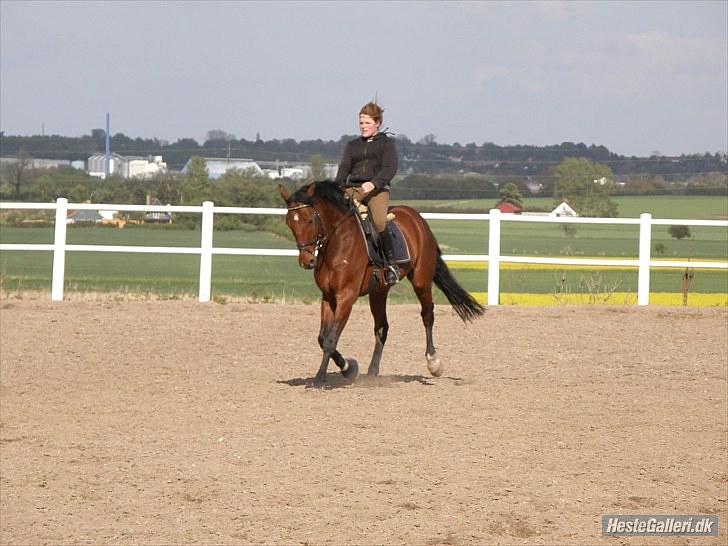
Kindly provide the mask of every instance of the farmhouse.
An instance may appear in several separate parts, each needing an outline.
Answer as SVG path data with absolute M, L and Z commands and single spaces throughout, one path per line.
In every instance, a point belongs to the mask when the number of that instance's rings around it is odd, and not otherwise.
M 560 217 L 564 216 L 571 217 L 579 216 L 578 215 L 575 210 L 564 201 L 555 208 L 555 209 L 551 211 L 550 216 L 555 216 Z
M 171 213 L 162 211 L 151 211 L 146 213 L 143 217 L 143 222 L 148 223 L 167 224 L 172 223 L 172 217 Z M 163 204 L 156 198 L 152 200 L 148 194 L 147 196 L 147 205 L 160 206 Z

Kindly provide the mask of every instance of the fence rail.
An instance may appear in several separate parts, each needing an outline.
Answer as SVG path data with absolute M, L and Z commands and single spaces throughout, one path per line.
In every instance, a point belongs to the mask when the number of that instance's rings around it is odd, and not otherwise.
M 297 250 L 213 247 L 214 214 L 286 215 L 286 208 L 216 207 L 208 200 L 200 206 L 154 206 L 99 204 L 69 204 L 66 198 L 60 198 L 54 203 L 0 203 L 0 209 L 55 210 L 54 244 L 0 244 L 0 251 L 53 251 L 51 298 L 54 302 L 64 300 L 65 252 L 104 252 L 170 254 L 194 254 L 200 256 L 198 300 L 207 303 L 211 295 L 212 255 L 283 256 L 298 256 Z M 488 255 L 466 254 L 443 255 L 444 260 L 452 262 L 488 261 L 487 304 L 493 306 L 499 305 L 500 285 L 500 263 L 507 263 L 637 267 L 638 271 L 638 289 L 637 306 L 649 305 L 650 268 L 677 267 L 728 269 L 728 262 L 661 260 L 651 260 L 652 225 L 684 225 L 728 228 L 728 221 L 672 219 L 653 219 L 650 213 L 642 213 L 639 218 L 596 218 L 504 215 L 497 209 L 491 209 L 488 214 L 422 213 L 423 218 L 430 220 L 475 220 L 489 222 Z M 638 256 L 634 259 L 599 259 L 557 258 L 501 255 L 501 222 L 516 222 L 639 225 Z M 135 212 L 197 213 L 202 215 L 200 247 L 113 246 L 109 245 L 67 245 L 66 233 L 68 210 L 109 210 Z

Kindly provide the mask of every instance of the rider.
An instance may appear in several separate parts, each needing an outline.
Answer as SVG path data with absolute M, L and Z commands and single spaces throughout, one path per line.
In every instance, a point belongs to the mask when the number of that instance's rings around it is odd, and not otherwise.
M 385 133 L 380 131 L 384 110 L 375 102 L 369 102 L 362 107 L 359 113 L 359 129 L 361 137 L 347 143 L 340 163 L 335 181 L 345 187 L 346 194 L 368 205 L 371 220 L 379 235 L 379 240 L 386 260 L 385 277 L 387 284 L 396 284 L 399 279 L 399 271 L 395 263 L 391 236 L 386 227 L 390 188 L 390 182 L 396 173 L 398 164 L 397 152 L 394 140 L 388 137 Z

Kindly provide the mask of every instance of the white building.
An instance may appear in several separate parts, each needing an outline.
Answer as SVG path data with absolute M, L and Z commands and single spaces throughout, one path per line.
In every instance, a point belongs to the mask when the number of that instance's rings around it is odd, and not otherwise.
M 575 210 L 564 201 L 559 205 L 555 209 L 551 211 L 550 216 L 565 217 L 574 217 L 578 216 Z
M 208 172 L 209 179 L 220 179 L 228 170 L 236 170 L 257 175 L 263 175 L 264 173 L 260 166 L 254 160 L 250 159 L 203 158 Z M 184 165 L 181 172 L 185 174 L 188 172 L 191 159 Z
M 209 179 L 220 179 L 227 171 L 236 170 L 257 176 L 263 176 L 270 179 L 287 178 L 294 180 L 301 180 L 308 179 L 311 175 L 311 168 L 309 163 L 295 163 L 264 161 L 256 161 L 252 159 L 220 158 L 202 158 L 205 162 Z M 335 178 L 338 168 L 338 164 L 328 163 L 324 165 L 324 177 L 331 179 Z M 189 171 L 190 159 L 180 171 L 185 174 Z
M 148 178 L 167 172 L 167 166 L 160 156 L 137 157 L 133 156 L 122 156 L 116 153 L 111 153 L 109 160 L 109 174 L 119 176 L 126 179 L 133 178 Z M 89 175 L 101 178 L 105 178 L 105 154 L 97 153 L 88 158 L 88 171 Z
M 105 178 L 105 155 L 101 153 L 97 153 L 88 158 L 87 169 L 90 176 L 101 178 Z M 118 166 L 122 159 L 121 155 L 111 152 L 109 160 L 109 175 L 117 174 Z
M 152 156 L 146 159 L 142 158 L 135 158 L 129 157 L 124 159 L 120 164 L 120 175 L 124 178 L 149 178 L 167 172 L 167 164 L 162 160 L 162 156 Z
M 29 158 L 25 166 L 30 169 L 48 169 L 66 167 L 72 166 L 70 160 L 43 159 L 41 158 Z M 13 165 L 18 163 L 18 157 L 0 157 L 0 166 Z

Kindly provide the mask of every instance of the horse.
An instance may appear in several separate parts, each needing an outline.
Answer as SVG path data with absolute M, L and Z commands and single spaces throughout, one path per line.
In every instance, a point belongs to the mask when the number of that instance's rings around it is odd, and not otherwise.
M 310 182 L 291 193 L 281 184 L 278 189 L 288 209 L 284 220 L 294 236 L 299 253 L 298 262 L 303 269 L 314 269 L 314 279 L 321 292 L 320 327 L 318 341 L 323 353 L 321 363 L 314 380 L 314 387 L 325 386 L 329 360 L 333 359 L 347 381 L 354 382 L 359 372 L 357 360 L 344 358 L 337 349 L 338 341 L 357 299 L 368 294 L 370 310 L 374 320 L 375 346 L 367 372 L 370 377 L 379 375 L 380 363 L 389 328 L 386 310 L 387 295 L 391 287 L 374 279 L 375 267 L 370 262 L 357 210 L 340 185 L 330 181 Z M 440 377 L 445 369 L 437 355 L 433 340 L 434 308 L 432 289 L 433 282 L 442 291 L 457 314 L 465 323 L 482 315 L 485 309 L 457 283 L 441 256 L 441 251 L 434 236 L 427 223 L 417 211 L 407 206 L 394 206 L 389 209 L 407 244 L 410 255 L 410 262 L 400 265 L 400 280 L 405 277 L 409 280 L 421 306 L 421 316 L 426 335 L 425 356 L 428 370 L 432 376 Z

